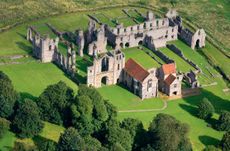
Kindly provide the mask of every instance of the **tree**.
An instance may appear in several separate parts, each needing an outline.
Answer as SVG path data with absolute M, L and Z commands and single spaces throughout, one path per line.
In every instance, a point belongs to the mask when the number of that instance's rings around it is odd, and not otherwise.
M 230 149 L 230 131 L 224 134 L 220 144 L 222 151 L 229 151 Z
M 86 149 L 86 150 L 91 151 L 100 151 L 101 147 L 102 147 L 100 141 L 97 140 L 97 139 L 90 136 L 88 136 L 84 137 L 84 138 Z
M 216 126 L 217 129 L 223 131 L 230 131 L 230 112 L 226 111 L 223 111 L 220 115 L 218 120 Z
M 58 142 L 57 149 L 59 151 L 81 151 L 85 149 L 85 143 L 84 141 L 79 134 L 76 129 L 75 129 L 71 127 L 67 129 L 66 129 L 62 135 L 61 133 L 61 135 Z
M 40 117 L 39 111 L 37 106 L 36 103 L 28 99 L 26 99 L 23 103 L 19 104 L 19 106 L 17 110 L 14 118 L 12 124 L 13 122 L 13 128 L 19 137 L 24 138 L 28 137 L 32 137 L 40 133 L 44 125 L 41 120 Z
M 191 144 L 188 138 L 188 134 L 189 130 L 188 125 L 182 123 L 177 120 L 173 117 L 169 115 L 160 113 L 156 116 L 150 124 L 148 134 L 149 132 L 149 145 L 153 146 L 155 149 L 156 150 L 184 150 L 188 151 L 192 150 Z
M 105 144 L 110 148 L 114 147 L 114 146 L 116 143 L 122 145 L 120 146 L 126 150 L 126 151 L 130 151 L 132 148 L 132 140 L 131 136 L 128 131 L 124 129 L 119 127 L 119 124 L 114 123 L 113 125 L 111 124 L 108 125 L 106 130 L 105 133 Z
M 129 118 L 127 118 L 123 120 L 121 124 L 121 128 L 123 128 L 129 131 L 130 134 L 132 139 L 133 145 L 133 149 L 138 150 L 140 150 L 141 147 L 145 141 L 144 138 L 145 138 L 144 134 L 145 136 L 145 132 L 142 122 L 140 120 Z
M 106 99 L 105 104 L 108 115 L 108 120 L 113 119 L 115 119 L 117 116 L 117 108 L 107 100 Z
M 13 151 L 38 151 L 37 147 L 33 145 L 25 143 L 26 142 L 20 141 L 15 141 L 13 149 Z
M 69 114 L 65 113 L 69 110 L 67 110 L 73 99 L 73 90 L 67 86 L 64 82 L 61 81 L 56 84 L 48 86 L 44 91 L 39 97 L 37 101 L 38 106 L 41 112 L 41 116 L 43 119 L 52 123 L 59 124 L 63 124 L 64 119 L 68 120 L 68 117 L 65 117 Z
M 211 118 L 211 117 L 213 114 L 215 110 L 213 106 L 210 101 L 206 98 L 204 98 L 200 103 L 198 106 L 198 114 L 197 114 L 199 118 L 203 119 L 207 119 Z
M 0 117 L 7 118 L 14 112 L 13 108 L 15 104 L 15 103 L 19 98 L 19 96 L 17 92 L 15 91 L 11 81 L 8 76 L 1 71 L 0 72 Z
M 120 145 L 122 144 L 116 143 L 112 145 L 111 150 L 112 151 L 125 151 L 125 149 Z
M 1 139 L 4 135 L 9 129 L 10 122 L 7 120 L 3 118 L 0 118 L 0 137 Z

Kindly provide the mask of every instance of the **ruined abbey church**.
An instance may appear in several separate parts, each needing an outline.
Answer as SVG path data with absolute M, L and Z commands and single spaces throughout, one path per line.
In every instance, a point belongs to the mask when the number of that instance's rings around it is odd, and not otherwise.
M 57 63 L 66 70 L 71 72 L 75 72 L 76 55 L 75 53 L 82 57 L 86 53 L 93 58 L 93 65 L 87 68 L 87 85 L 96 87 L 97 88 L 102 86 L 102 84 L 111 85 L 121 83 L 129 90 L 143 99 L 147 98 L 156 97 L 158 96 L 158 90 L 170 96 L 177 95 L 181 95 L 181 83 L 184 75 L 194 87 L 199 86 L 194 72 L 183 75 L 176 70 L 176 63 L 168 58 L 157 49 L 161 47 L 168 47 L 167 42 L 173 41 L 179 39 L 183 41 L 193 49 L 197 47 L 204 47 L 206 35 L 204 29 L 198 29 L 195 33 L 182 26 L 182 20 L 175 10 L 170 10 L 165 16 L 164 18 L 156 18 L 154 14 L 150 11 L 148 11 L 144 22 L 133 26 L 125 27 L 121 24 L 119 24 L 115 27 L 111 27 L 105 24 L 98 23 L 97 19 L 91 18 L 90 22 L 89 22 L 87 31 L 78 30 L 76 34 L 75 43 L 78 47 L 77 53 L 74 51 L 71 46 L 67 44 L 67 55 L 64 56 L 59 53 L 58 45 L 59 39 L 51 39 L 48 37 L 41 37 L 33 27 L 29 27 L 27 35 L 27 39 L 33 43 L 34 50 L 33 51 L 35 56 L 43 62 L 49 62 L 53 61 Z M 144 45 L 162 58 L 167 63 L 158 68 L 154 68 L 147 70 L 145 69 L 133 59 L 126 60 L 121 48 L 136 47 L 142 45 Z M 115 49 L 112 51 L 107 51 L 107 43 Z M 195 66 L 191 61 L 187 60 L 190 64 Z M 100 28 L 97 28 L 96 24 L 100 24 Z M 179 49 L 174 51 L 180 53 Z

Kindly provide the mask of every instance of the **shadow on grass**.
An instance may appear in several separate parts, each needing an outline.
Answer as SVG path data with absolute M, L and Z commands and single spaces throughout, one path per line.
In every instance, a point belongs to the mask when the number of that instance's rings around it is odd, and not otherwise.
M 209 91 L 202 89 L 201 92 L 202 93 L 198 96 L 191 97 L 185 98 L 184 97 L 185 102 L 189 103 L 192 106 L 197 106 L 203 98 L 207 98 L 213 105 L 215 109 L 215 111 L 217 114 L 221 114 L 219 113 L 224 110 L 229 111 L 230 111 L 230 100 L 224 99 L 218 96 L 217 96 L 213 93 Z
M 33 50 L 32 46 L 28 45 L 24 44 L 26 43 L 20 42 L 16 42 L 16 44 L 17 44 L 19 48 L 23 50 L 29 54 L 32 54 L 32 48 Z
M 194 107 L 194 106 L 183 104 L 179 104 L 180 107 L 184 110 L 191 114 L 193 116 L 198 118 L 197 115 L 197 108 Z
M 199 140 L 206 146 L 208 145 L 212 145 L 217 146 L 218 145 L 220 141 L 218 139 L 205 135 L 203 136 L 199 136 Z
M 27 99 L 36 100 L 38 98 L 26 92 L 22 92 L 20 93 L 21 99 L 22 100 L 23 100 L 27 98 Z

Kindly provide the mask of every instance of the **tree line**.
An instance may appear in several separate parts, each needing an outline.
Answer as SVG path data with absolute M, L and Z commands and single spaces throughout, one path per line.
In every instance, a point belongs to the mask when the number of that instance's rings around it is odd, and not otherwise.
M 39 135 L 44 127 L 44 120 L 65 127 L 65 131 L 61 135 L 57 143 L 47 139 L 41 139 L 40 142 L 36 142 L 35 146 L 29 147 L 21 142 L 15 142 L 13 150 L 20 151 L 35 151 L 39 150 L 44 151 L 115 151 L 163 151 L 167 150 L 178 151 L 192 151 L 192 146 L 188 137 L 189 129 L 188 125 L 177 120 L 173 116 L 161 113 L 155 116 L 150 123 L 148 129 L 145 129 L 141 121 L 137 119 L 130 118 L 126 118 L 121 121 L 117 121 L 117 109 L 107 100 L 105 100 L 95 88 L 80 84 L 76 96 L 73 90 L 61 81 L 55 84 L 48 86 L 36 100 L 22 99 L 17 91 L 16 92 L 11 81 L 7 75 L 0 71 L 0 137 L 2 138 L 9 129 L 16 134 L 18 138 L 34 138 Z M 205 99 L 198 106 L 199 110 L 198 117 L 205 119 L 210 118 L 214 112 L 214 108 L 209 101 Z M 220 116 L 215 128 L 225 131 L 230 131 L 230 113 L 225 111 Z M 219 147 L 226 151 L 230 149 L 230 133 L 228 132 L 224 135 Z M 217 149 L 212 146 L 208 146 L 205 150 Z

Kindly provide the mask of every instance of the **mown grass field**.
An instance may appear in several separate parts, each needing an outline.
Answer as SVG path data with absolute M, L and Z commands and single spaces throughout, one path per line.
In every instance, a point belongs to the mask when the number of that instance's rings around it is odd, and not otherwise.
M 0 66 L 0 71 L 2 71 L 8 75 L 12 81 L 14 86 L 17 91 L 21 93 L 23 97 L 38 97 L 48 85 L 57 83 L 61 80 L 63 81 L 74 90 L 77 91 L 77 85 L 73 82 L 67 77 L 65 75 L 57 66 L 51 63 L 44 64 L 36 62 L 31 62 L 33 63 L 8 65 Z

